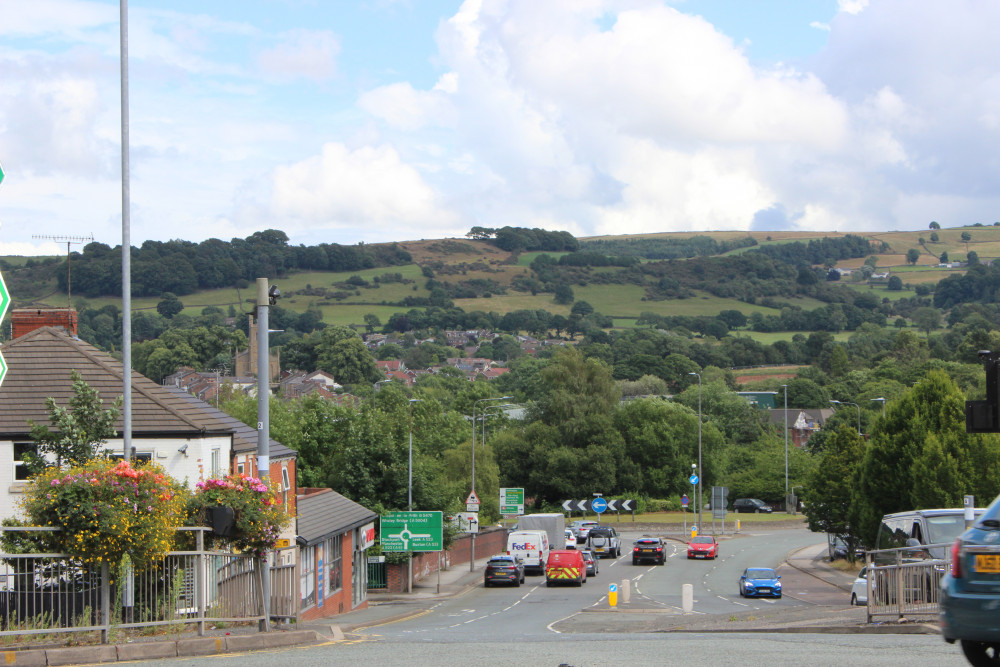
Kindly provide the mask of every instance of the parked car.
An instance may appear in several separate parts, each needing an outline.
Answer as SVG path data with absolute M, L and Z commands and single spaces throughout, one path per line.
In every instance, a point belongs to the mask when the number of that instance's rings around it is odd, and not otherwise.
M 571 528 L 578 544 L 584 543 L 591 528 L 601 525 L 597 521 L 587 520 L 577 520 L 571 523 Z
M 558 583 L 573 583 L 578 586 L 586 582 L 587 569 L 582 550 L 571 549 L 573 550 L 554 550 L 549 553 L 545 568 L 546 586 L 552 586 Z
M 710 558 L 714 560 L 718 556 L 719 544 L 714 536 L 699 535 L 691 539 L 687 546 L 687 559 L 702 558 Z
M 620 554 L 620 537 L 615 529 L 611 527 L 599 526 L 589 530 L 586 542 L 586 548 L 593 552 L 596 557 L 603 557 L 608 556 L 617 558 Z
M 567 528 L 565 531 L 565 549 L 576 549 L 577 544 L 575 536 L 571 528 Z
M 642 537 L 635 541 L 633 545 L 632 556 L 632 564 L 637 565 L 643 561 L 651 560 L 660 565 L 665 564 L 665 552 L 664 545 L 661 539 L 657 537 Z
M 850 602 L 852 606 L 860 606 L 867 605 L 868 597 L 868 567 L 863 567 L 860 571 L 852 586 Z
M 746 568 L 739 580 L 739 593 L 741 597 L 772 597 L 780 599 L 782 595 L 782 590 L 780 578 L 772 568 Z
M 733 511 L 739 513 L 772 513 L 772 508 L 761 500 L 750 498 L 742 498 L 734 501 L 733 507 Z
M 963 653 L 972 665 L 997 664 L 1000 659 L 1000 614 L 996 613 L 1000 605 L 1000 496 L 985 511 L 970 529 L 961 534 L 951 548 L 951 569 L 942 579 L 939 599 L 942 637 L 949 643 L 960 642 Z
M 484 573 L 484 588 L 496 583 L 511 583 L 515 586 L 520 586 L 525 580 L 525 570 L 523 561 L 519 558 L 508 555 L 499 555 L 491 557 L 486 565 Z
M 597 560 L 594 553 L 589 550 L 582 550 L 582 554 L 586 565 L 587 575 L 589 577 L 598 575 L 599 570 L 598 558 Z

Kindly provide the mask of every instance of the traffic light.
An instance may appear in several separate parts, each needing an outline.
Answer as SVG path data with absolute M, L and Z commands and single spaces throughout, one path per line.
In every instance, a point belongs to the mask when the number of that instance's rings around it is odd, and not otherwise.
M 1000 433 L 1000 354 L 996 354 L 988 350 L 983 350 L 978 353 L 979 358 L 983 361 L 986 372 L 986 401 L 966 401 L 966 433 Z

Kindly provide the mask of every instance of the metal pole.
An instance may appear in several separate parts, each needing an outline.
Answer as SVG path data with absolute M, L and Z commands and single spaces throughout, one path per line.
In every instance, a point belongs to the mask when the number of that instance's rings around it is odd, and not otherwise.
M 689 375 L 695 375 L 698 379 L 698 487 L 697 491 L 698 501 L 698 521 L 699 533 L 703 528 L 703 519 L 702 515 L 703 509 L 703 490 L 702 479 L 704 475 L 704 471 L 702 465 L 702 377 L 700 373 L 690 372 Z
M 130 229 L 129 104 L 128 87 L 128 61 L 127 34 L 128 20 L 127 0 L 120 0 L 120 54 L 121 120 L 122 218 L 122 287 L 123 312 L 122 319 L 123 397 L 122 411 L 123 419 L 123 453 L 125 460 L 129 459 L 132 441 L 131 352 L 131 332 Z
M 784 425 L 785 447 L 785 484 L 786 510 L 787 512 L 787 507 L 789 488 L 788 447 L 788 410 L 787 391 L 788 385 L 781 385 L 784 389 Z
M 412 512 L 412 483 L 413 461 L 413 435 L 412 431 L 413 403 L 420 401 L 422 399 L 409 399 L 409 439 L 408 462 L 408 499 L 407 510 Z M 407 592 L 412 592 L 413 580 L 413 554 L 411 553 L 408 562 L 408 583 Z
M 256 302 L 257 308 L 257 399 L 258 415 L 257 434 L 258 438 L 257 461 L 258 476 L 266 486 L 270 486 L 269 451 L 269 302 L 268 278 L 257 278 L 257 288 Z M 265 554 L 261 561 L 262 596 L 264 615 L 262 626 L 263 631 L 269 631 L 270 607 L 269 555 Z

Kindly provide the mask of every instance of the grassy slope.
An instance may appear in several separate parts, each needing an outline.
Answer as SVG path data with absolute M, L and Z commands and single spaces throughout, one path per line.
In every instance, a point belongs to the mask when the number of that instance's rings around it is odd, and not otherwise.
M 428 297 L 420 266 L 435 266 L 437 280 L 449 282 L 485 278 L 507 285 L 516 275 L 529 273 L 528 264 L 541 253 L 523 253 L 512 264 L 510 255 L 485 243 L 459 239 L 400 242 L 415 259 L 412 265 L 338 273 L 304 272 L 273 279 L 284 295 L 277 305 L 301 313 L 311 304 L 316 304 L 328 324 L 363 324 L 363 315 L 374 312 L 384 323 L 392 314 L 406 309 L 382 304 L 410 297 Z M 951 274 L 962 274 L 963 270 L 938 268 L 940 253 L 947 252 L 951 261 L 965 260 L 966 248 L 977 251 L 981 260 L 1000 257 L 1000 227 L 958 227 L 938 230 L 939 243 L 930 243 L 930 230 L 868 234 L 869 239 L 887 242 L 892 253 L 878 256 L 878 270 L 899 274 L 907 286 L 938 281 Z M 615 318 L 616 327 L 634 326 L 635 320 L 643 311 L 663 315 L 712 315 L 726 309 L 739 310 L 750 316 L 753 312 L 775 312 L 768 308 L 700 293 L 690 299 L 665 301 L 643 301 L 643 288 L 635 285 L 590 285 L 573 287 L 576 299 L 588 301 L 597 311 Z M 543 309 L 568 316 L 570 307 L 554 304 L 551 293 L 533 295 L 509 290 L 507 294 L 484 299 L 459 299 L 455 304 L 466 310 L 505 313 L 520 309 Z M 232 288 L 200 292 L 182 297 L 186 314 L 198 315 L 204 306 L 235 307 L 238 313 L 251 312 L 254 287 L 242 290 Z M 622 235 L 626 238 L 683 237 L 706 235 L 722 240 L 753 236 L 763 245 L 844 235 L 840 233 L 800 232 L 759 232 L 725 231 Z M 374 277 L 396 272 L 412 283 L 387 283 L 375 288 L 346 288 L 333 286 L 356 274 L 374 285 Z M 854 284 L 846 277 L 844 283 L 860 290 L 873 290 L 882 298 L 897 299 L 913 295 L 911 290 L 891 292 L 883 287 Z M 309 286 L 348 293 L 342 300 L 295 294 Z M 134 309 L 155 309 L 158 297 L 132 299 Z M 54 294 L 36 305 L 65 306 L 64 295 Z M 922 252 L 916 266 L 906 264 L 905 255 L 911 247 Z M 750 334 L 762 343 L 789 337 L 785 334 Z M 107 304 L 120 305 L 120 299 L 104 298 L 87 301 L 95 308 Z M 788 299 L 807 310 L 823 305 L 809 299 Z M 840 268 L 859 268 L 863 258 L 839 262 Z M 961 242 L 961 232 L 969 232 L 972 238 L 968 244 Z M 18 262 L 24 258 L 8 258 Z

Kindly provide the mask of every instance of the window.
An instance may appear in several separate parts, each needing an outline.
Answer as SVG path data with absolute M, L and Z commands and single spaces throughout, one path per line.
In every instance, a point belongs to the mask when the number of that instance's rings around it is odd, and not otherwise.
M 14 461 L 14 481 L 27 480 L 29 476 L 29 472 L 24 459 L 25 454 L 29 453 L 33 454 L 37 454 L 37 445 L 33 442 L 25 442 L 23 443 L 14 443 L 13 455 Z
M 237 463 L 237 473 L 239 474 L 243 474 L 245 470 L 245 464 L 242 460 Z
M 218 476 L 222 472 L 220 469 L 220 450 L 216 448 L 211 450 L 211 456 L 210 467 L 211 473 L 213 477 Z
M 304 547 L 301 549 L 300 574 L 301 609 L 306 609 L 316 604 L 315 577 L 315 547 Z
M 342 588 L 342 535 L 338 535 L 326 541 L 326 547 L 325 551 L 327 561 L 326 566 L 327 570 L 326 577 L 326 590 L 324 593 L 324 597 L 331 595 Z
M 288 470 L 287 466 L 282 466 L 282 483 L 284 491 L 290 490 L 290 486 Z

